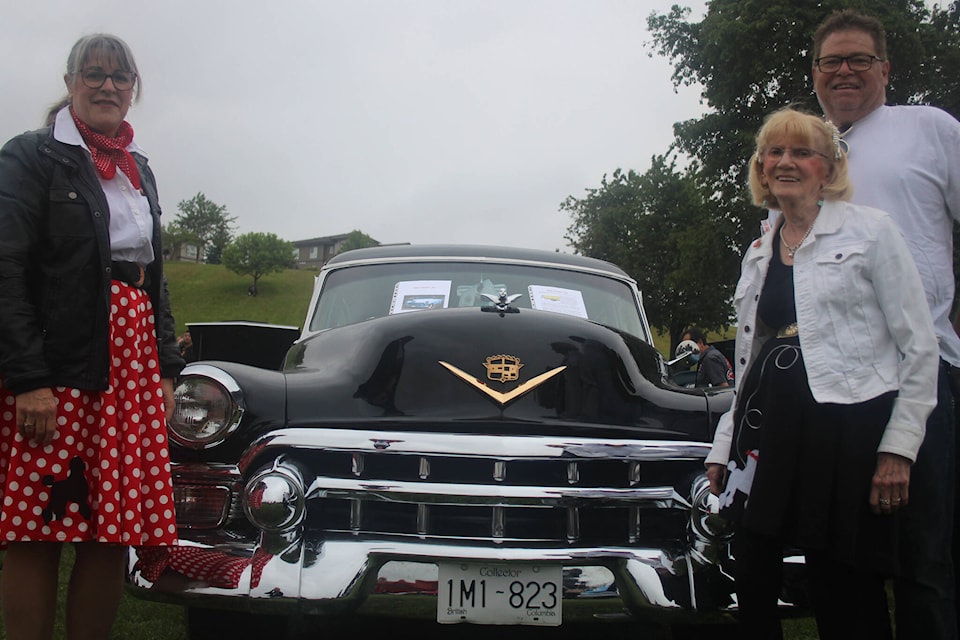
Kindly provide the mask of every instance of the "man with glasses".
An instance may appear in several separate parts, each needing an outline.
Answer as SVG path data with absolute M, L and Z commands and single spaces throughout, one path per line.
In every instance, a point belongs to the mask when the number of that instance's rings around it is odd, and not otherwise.
M 960 339 L 950 323 L 950 311 L 954 296 L 952 224 L 960 219 L 960 123 L 944 111 L 928 106 L 889 106 L 885 104 L 890 69 L 884 28 L 877 19 L 848 10 L 832 14 L 818 28 L 814 37 L 812 77 L 815 91 L 826 118 L 839 128 L 848 153 L 849 175 L 854 186 L 852 202 L 888 211 L 901 229 L 920 272 L 939 340 L 941 364 L 937 406 L 927 422 L 925 440 L 911 472 L 908 508 L 902 512 L 901 576 L 894 581 L 897 638 L 940 639 L 957 638 L 956 593 L 952 552 L 956 487 L 956 427 L 950 379 L 960 364 Z

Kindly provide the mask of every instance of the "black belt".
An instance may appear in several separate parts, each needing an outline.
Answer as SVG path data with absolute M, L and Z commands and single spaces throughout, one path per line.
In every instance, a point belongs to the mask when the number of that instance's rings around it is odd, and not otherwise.
M 110 273 L 112 279 L 127 283 L 137 288 L 145 287 L 149 282 L 144 265 L 138 262 L 118 261 L 111 261 Z

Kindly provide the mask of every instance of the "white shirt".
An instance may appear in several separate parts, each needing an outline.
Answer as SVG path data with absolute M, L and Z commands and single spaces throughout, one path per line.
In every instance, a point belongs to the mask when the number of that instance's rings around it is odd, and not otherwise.
M 134 188 L 128 177 L 118 168 L 113 179 L 106 180 L 95 170 L 108 203 L 110 224 L 109 229 L 112 259 L 117 260 L 137 262 L 146 265 L 152 263 L 155 257 L 152 244 L 153 222 L 147 198 Z M 54 138 L 63 143 L 81 147 L 89 153 L 89 149 L 77 128 L 69 111 L 68 106 L 57 113 L 54 129 Z M 136 143 L 131 141 L 126 150 L 146 155 Z
M 843 136 L 848 144 L 849 173 L 854 189 L 851 201 L 887 211 L 901 230 L 918 268 L 939 341 L 941 357 L 954 366 L 960 366 L 960 340 L 950 322 L 950 312 L 954 297 L 953 258 L 953 221 L 960 222 L 960 122 L 942 110 L 927 106 L 882 106 L 854 124 Z
M 924 435 L 926 420 L 935 405 L 939 364 L 936 337 L 917 269 L 903 238 L 887 213 L 875 209 L 842 202 L 825 202 L 808 237 L 794 257 L 793 276 L 800 343 L 812 395 L 818 403 L 855 404 L 893 390 L 899 391 L 878 451 L 893 453 L 914 460 Z M 741 385 L 762 344 L 771 337 L 758 328 L 757 306 L 778 233 L 767 233 L 750 245 L 743 259 L 741 275 L 734 298 L 739 326 L 736 347 L 736 378 Z M 732 436 L 734 399 L 730 410 L 721 417 L 707 463 L 728 463 Z

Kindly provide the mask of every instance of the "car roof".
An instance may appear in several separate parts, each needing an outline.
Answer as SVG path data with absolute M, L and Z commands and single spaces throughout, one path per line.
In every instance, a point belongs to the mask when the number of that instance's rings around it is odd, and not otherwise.
M 338 266 L 351 262 L 377 261 L 387 259 L 448 258 L 491 259 L 495 261 L 499 260 L 536 262 L 608 272 L 622 277 L 631 278 L 628 274 L 612 263 L 599 259 L 578 255 L 542 250 L 490 245 L 424 244 L 392 244 L 351 250 L 336 255 L 327 262 L 325 266 Z

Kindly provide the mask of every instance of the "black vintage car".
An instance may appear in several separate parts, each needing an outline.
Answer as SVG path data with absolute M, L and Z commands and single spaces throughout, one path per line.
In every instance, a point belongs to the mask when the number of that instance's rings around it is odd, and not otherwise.
M 678 623 L 721 623 L 735 613 L 728 529 L 717 513 L 702 467 L 719 416 L 731 403 L 730 390 L 684 388 L 670 381 L 665 361 L 655 349 L 636 283 L 615 265 L 581 256 L 496 247 L 401 245 L 349 251 L 332 259 L 319 273 L 303 331 L 265 327 L 237 323 L 190 328 L 200 335 L 200 361 L 186 367 L 178 383 L 176 415 L 170 425 L 179 547 L 131 551 L 128 580 L 135 595 L 187 605 L 191 638 L 231 625 L 252 630 L 258 620 L 389 614 L 402 599 L 405 614 L 417 613 L 439 623 L 558 625 L 570 616 L 610 613 Z M 782 596 L 786 610 L 797 596 L 788 583 Z

